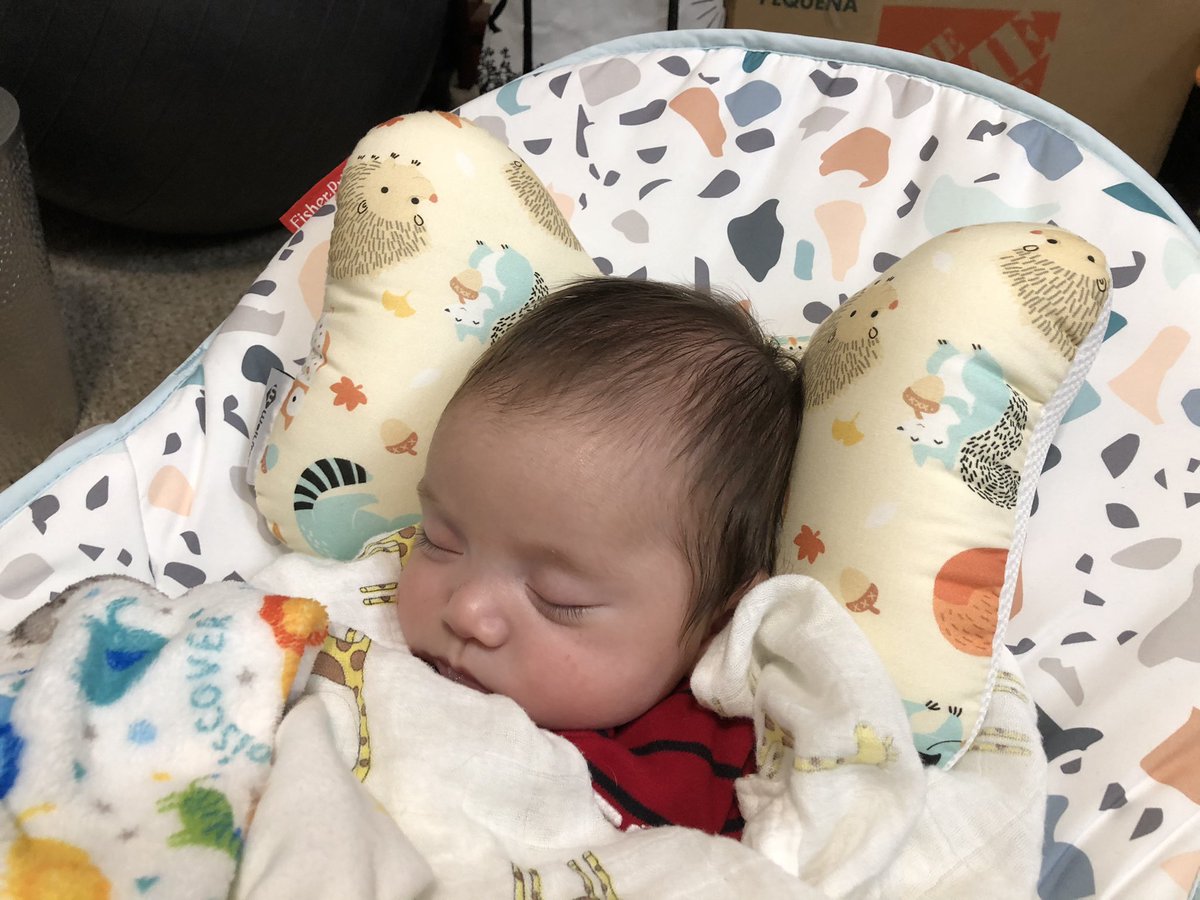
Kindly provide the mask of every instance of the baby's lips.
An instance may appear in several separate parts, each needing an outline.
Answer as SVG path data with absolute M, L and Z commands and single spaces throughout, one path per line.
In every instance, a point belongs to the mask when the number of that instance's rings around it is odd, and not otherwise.
M 442 676 L 455 683 L 484 694 L 492 693 L 476 679 L 468 673 L 455 668 L 441 658 L 424 659 L 429 664 Z

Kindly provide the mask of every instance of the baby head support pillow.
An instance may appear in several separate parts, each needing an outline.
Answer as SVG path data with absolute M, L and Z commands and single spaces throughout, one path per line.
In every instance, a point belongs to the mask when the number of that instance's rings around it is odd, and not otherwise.
M 350 560 L 372 536 L 414 524 L 420 518 L 416 487 L 424 468 L 423 453 L 442 410 L 483 347 L 556 284 L 598 271 L 573 235 L 550 194 L 516 154 L 483 130 L 449 113 L 420 113 L 391 120 L 365 134 L 348 159 L 337 197 L 323 312 L 314 331 L 309 356 L 287 392 L 258 465 L 257 503 L 278 538 L 295 550 Z
M 934 238 L 901 259 L 827 318 L 812 335 L 802 356 L 806 410 L 793 471 L 779 569 L 816 576 L 851 611 L 892 673 L 907 706 L 919 748 L 927 762 L 946 765 L 975 738 L 993 683 L 1005 623 L 1021 604 L 1019 559 L 1036 484 L 1049 444 L 1102 340 L 1110 279 L 1104 258 L 1096 248 L 1067 231 L 1037 224 L 1008 223 L 966 227 Z
M 806 405 L 785 522 L 779 571 L 810 574 L 840 598 L 874 643 L 904 697 L 919 748 L 928 761 L 947 765 L 974 740 L 994 681 L 1004 622 L 1020 602 L 1018 562 L 1037 474 L 1052 436 L 1100 343 L 1110 276 L 1100 251 L 1066 231 L 1033 223 L 967 227 L 933 239 L 898 262 L 832 314 L 810 338 L 803 359 Z M 428 440 L 446 403 L 485 344 L 559 283 L 597 272 L 544 187 L 513 152 L 481 129 L 452 115 L 421 112 L 369 131 L 347 162 L 337 198 L 325 301 L 308 356 L 270 431 L 256 483 L 259 507 L 281 540 L 294 550 L 349 560 L 374 536 L 414 525 L 420 517 L 416 493 Z

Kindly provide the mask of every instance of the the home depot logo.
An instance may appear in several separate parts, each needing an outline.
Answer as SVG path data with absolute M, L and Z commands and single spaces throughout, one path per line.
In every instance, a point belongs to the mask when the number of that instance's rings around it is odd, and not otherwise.
M 882 11 L 877 41 L 880 45 L 914 52 L 967 67 L 1036 94 L 1040 93 L 1060 17 L 1059 12 L 885 6 Z

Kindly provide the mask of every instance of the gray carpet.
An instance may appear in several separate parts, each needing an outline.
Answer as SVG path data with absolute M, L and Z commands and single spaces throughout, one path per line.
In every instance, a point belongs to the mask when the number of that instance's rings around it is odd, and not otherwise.
M 253 233 L 216 237 L 182 237 L 139 233 L 97 222 L 51 207 L 42 207 L 42 221 L 56 292 L 62 305 L 80 411 L 75 433 L 116 419 L 143 398 L 182 362 L 232 310 L 246 289 L 290 235 L 281 227 Z M 29 469 L 41 460 L 29 460 Z

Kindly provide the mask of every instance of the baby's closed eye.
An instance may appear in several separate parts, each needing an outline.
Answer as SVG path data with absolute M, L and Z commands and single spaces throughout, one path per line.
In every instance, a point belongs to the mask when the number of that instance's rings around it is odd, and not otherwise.
M 414 545 L 431 559 L 442 559 L 460 555 L 457 551 L 442 543 L 438 543 L 430 537 L 424 525 L 417 527 L 417 532 L 414 538 Z
M 536 609 L 549 620 L 563 624 L 571 624 L 580 621 L 591 607 L 584 605 L 561 603 L 547 598 L 531 587 L 527 587 L 529 594 Z

